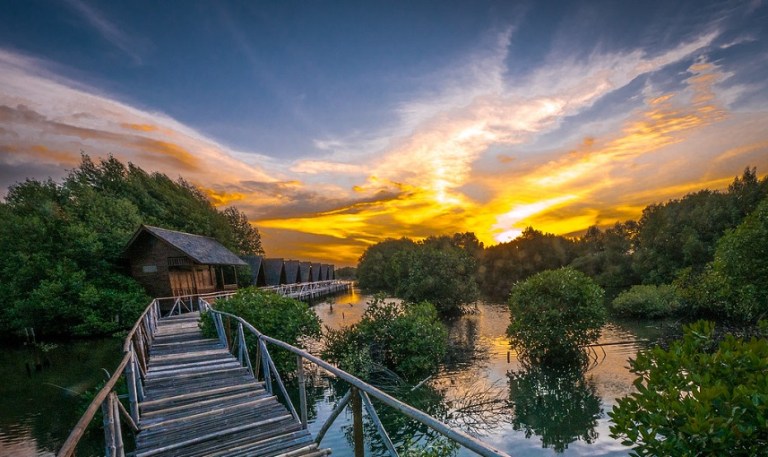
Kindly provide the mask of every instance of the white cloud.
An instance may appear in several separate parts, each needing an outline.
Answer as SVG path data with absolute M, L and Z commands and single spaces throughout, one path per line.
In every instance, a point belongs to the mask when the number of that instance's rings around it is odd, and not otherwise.
M 143 167 L 163 172 L 172 177 L 182 174 L 189 179 L 204 182 L 230 182 L 238 180 L 274 181 L 278 177 L 275 173 L 258 166 L 249 165 L 234 157 L 235 153 L 226 147 L 162 113 L 141 110 L 104 95 L 99 95 L 97 90 L 77 87 L 65 80 L 52 77 L 41 61 L 0 49 L 0 103 L 5 117 L 3 128 L 0 132 L 0 145 L 6 144 L 6 150 L 0 157 L 0 162 L 54 160 L 61 164 L 62 157 L 69 156 L 77 160 L 81 150 L 93 156 L 112 154 L 124 161 L 131 161 Z

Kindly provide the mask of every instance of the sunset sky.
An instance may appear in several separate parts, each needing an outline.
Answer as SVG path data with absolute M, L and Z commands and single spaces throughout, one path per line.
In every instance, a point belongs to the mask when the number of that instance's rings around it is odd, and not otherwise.
M 487 245 L 512 239 L 528 226 L 559 234 L 576 234 L 594 224 L 603 226 L 639 216 L 643 207 L 703 188 L 722 189 L 747 166 L 755 166 L 762 177 L 768 170 L 768 2 L 642 1 L 438 1 L 368 2 L 310 1 L 241 2 L 49 1 L 3 1 L 0 16 L 0 191 L 25 178 L 61 178 L 79 163 L 81 150 L 95 158 L 108 156 L 196 183 L 221 207 L 233 205 L 244 211 L 261 231 L 268 256 L 354 264 L 365 247 L 389 237 L 414 237 L 472 231 Z

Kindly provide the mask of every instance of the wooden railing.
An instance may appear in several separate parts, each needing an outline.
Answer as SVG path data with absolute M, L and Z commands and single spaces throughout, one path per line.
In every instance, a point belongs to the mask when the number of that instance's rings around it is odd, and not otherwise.
M 508 456 L 458 429 L 452 428 L 421 411 L 402 402 L 329 363 L 287 343 L 262 334 L 249 323 L 238 316 L 216 310 L 212 305 L 217 300 L 224 300 L 232 296 L 232 291 L 202 295 L 154 299 L 144 311 L 126 337 L 123 346 L 123 357 L 115 370 L 94 398 L 58 452 L 56 457 L 71 457 L 81 439 L 100 407 L 104 417 L 105 455 L 109 457 L 121 457 L 125 456 L 121 423 L 126 424 L 134 434 L 139 433 L 141 420 L 139 404 L 144 398 L 144 381 L 147 372 L 150 348 L 161 316 L 197 311 L 210 313 L 216 326 L 218 338 L 257 379 L 262 379 L 268 392 L 273 393 L 276 385 L 294 418 L 307 428 L 307 400 L 305 386 L 304 361 L 314 364 L 350 385 L 350 389 L 319 430 L 315 439 L 318 444 L 342 411 L 351 403 L 353 409 L 356 456 L 363 456 L 362 411 L 364 406 L 390 453 L 397 457 L 397 452 L 374 408 L 371 397 L 442 434 L 457 443 L 483 456 Z M 300 405 L 298 412 L 291 401 L 284 383 L 269 353 L 267 344 L 282 348 L 296 355 Z M 246 330 L 257 338 L 258 342 L 255 367 L 252 363 L 245 340 Z M 115 391 L 121 376 L 126 382 L 128 393 L 128 409 L 122 404 Z M 237 333 L 228 339 L 221 316 L 226 316 L 238 323 Z
M 338 416 L 351 401 L 353 412 L 353 435 L 355 443 L 355 456 L 362 456 L 364 451 L 362 427 L 362 407 L 364 406 L 385 445 L 393 457 L 398 457 L 397 450 L 388 435 L 371 401 L 371 397 L 392 408 L 404 415 L 425 425 L 462 446 L 482 456 L 493 457 L 508 457 L 508 455 L 457 429 L 450 427 L 425 413 L 402 402 L 341 369 L 292 345 L 263 334 L 239 316 L 216 310 L 206 299 L 201 298 L 198 305 L 202 312 L 210 314 L 220 340 L 256 378 L 263 380 L 268 393 L 275 394 L 275 383 L 291 414 L 307 429 L 307 401 L 304 368 L 305 361 L 314 364 L 350 385 L 350 389 L 332 412 L 315 437 L 315 441 L 319 444 Z M 291 400 L 286 387 L 270 355 L 267 343 L 294 353 L 297 361 L 297 376 L 299 395 L 299 410 L 297 411 Z M 255 365 L 251 362 L 246 341 L 246 330 L 257 338 Z M 223 316 L 237 322 L 237 332 L 228 333 L 224 326 Z
M 352 288 L 353 281 L 333 280 L 327 280 L 314 282 L 286 284 L 273 286 L 262 287 L 259 289 L 272 291 L 281 295 L 299 299 L 314 298 L 331 293 L 349 290 Z
M 140 421 L 138 404 L 143 398 L 143 381 L 147 368 L 149 350 L 160 316 L 160 304 L 165 299 L 155 299 L 146 308 L 126 337 L 123 347 L 123 357 L 114 372 L 94 398 L 58 452 L 57 457 L 68 457 L 73 455 L 77 445 L 99 409 L 103 410 L 106 452 L 107 457 L 124 456 L 121 418 L 136 434 L 139 430 L 137 425 Z M 128 389 L 129 407 L 127 411 L 118 398 L 115 391 L 118 380 L 124 376 Z

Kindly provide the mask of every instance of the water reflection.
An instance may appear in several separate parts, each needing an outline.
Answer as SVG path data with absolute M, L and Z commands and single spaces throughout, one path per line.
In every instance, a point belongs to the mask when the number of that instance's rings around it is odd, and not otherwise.
M 586 374 L 579 371 L 551 372 L 524 368 L 511 348 L 505 333 L 510 320 L 508 308 L 502 304 L 479 303 L 476 312 L 447 322 L 451 349 L 439 372 L 411 394 L 411 386 L 402 386 L 391 394 L 443 421 L 457 427 L 514 456 L 537 456 L 559 454 L 567 456 L 599 455 L 604 456 L 627 456 L 631 450 L 609 436 L 609 418 L 603 413 L 611 408 L 616 399 L 634 390 L 632 383 L 634 376 L 627 369 L 627 358 L 632 357 L 659 333 L 659 329 L 646 323 L 613 323 L 605 326 L 599 342 L 608 346 L 596 349 L 600 364 Z M 399 451 L 406 442 L 439 448 L 442 438 L 430 430 L 378 404 L 377 411 Z M 371 297 L 358 294 L 336 297 L 333 304 L 319 303 L 314 306 L 324 325 L 336 329 L 357 323 Z M 322 443 L 333 448 L 335 456 L 351 456 L 351 413 L 344 412 Z M 348 386 L 338 386 L 339 392 L 326 391 L 317 403 L 319 423 L 310 424 L 310 430 L 317 430 L 334 405 L 332 399 L 343 396 Z M 388 455 L 372 424 L 366 419 L 366 455 Z M 471 451 L 462 448 L 445 450 L 445 455 L 455 453 L 461 457 L 474 455 Z
M 543 448 L 552 448 L 557 452 L 563 452 L 569 444 L 577 440 L 590 444 L 599 437 L 595 429 L 603 413 L 596 386 L 591 378 L 586 378 L 582 370 L 576 367 L 554 370 L 537 367 L 530 367 L 509 373 L 509 398 L 512 408 L 512 423 L 514 430 L 524 431 L 526 438 L 536 435 L 540 437 Z

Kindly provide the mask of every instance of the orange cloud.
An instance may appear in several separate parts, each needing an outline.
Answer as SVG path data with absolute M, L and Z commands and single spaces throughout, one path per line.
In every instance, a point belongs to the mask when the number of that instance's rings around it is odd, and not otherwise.
M 125 128 L 131 130 L 143 132 L 151 132 L 159 130 L 156 126 L 149 124 L 122 123 L 121 125 Z

